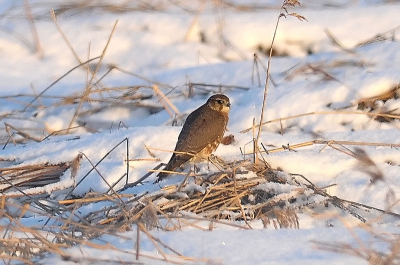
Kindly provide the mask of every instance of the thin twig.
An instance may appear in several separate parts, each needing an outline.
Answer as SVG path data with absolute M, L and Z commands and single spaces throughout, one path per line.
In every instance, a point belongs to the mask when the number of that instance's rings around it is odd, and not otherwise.
M 114 25 L 109 37 L 100 57 L 99 61 L 96 66 L 96 68 L 92 74 L 91 78 L 86 87 L 84 93 L 81 98 L 73 116 L 69 124 L 68 128 L 71 128 L 73 123 L 78 115 L 79 112 L 82 105 L 86 100 L 91 91 L 93 79 L 94 79 L 101 65 L 105 55 L 110 42 L 115 30 L 118 23 L 118 19 Z
M 28 0 L 24 0 L 25 10 L 27 17 L 31 26 L 31 29 L 35 45 L 36 51 L 38 54 L 40 59 L 44 58 L 43 57 L 43 51 L 41 47 L 35 24 L 34 22 L 34 18 L 31 11 Z

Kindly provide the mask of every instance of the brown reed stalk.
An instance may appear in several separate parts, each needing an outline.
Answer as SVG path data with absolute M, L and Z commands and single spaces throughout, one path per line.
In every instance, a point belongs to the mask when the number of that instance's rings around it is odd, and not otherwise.
M 82 105 L 87 99 L 87 98 L 91 91 L 92 85 L 92 83 L 101 65 L 112 37 L 116 29 L 117 23 L 118 25 L 118 20 L 117 20 L 114 25 L 106 44 L 104 48 L 94 71 L 91 76 L 91 78 L 87 85 L 79 103 L 71 120 L 69 124 L 68 128 L 71 128 L 79 112 Z
M 365 115 L 375 117 L 375 116 L 396 119 L 400 119 L 400 115 L 398 114 L 382 113 L 373 113 L 361 111 L 315 111 L 311 112 L 305 113 L 284 117 L 278 118 L 263 122 L 263 123 L 255 126 L 259 128 L 259 127 L 270 123 L 281 122 L 281 121 L 295 119 L 301 117 L 315 115 Z M 241 133 L 245 133 L 253 129 L 250 127 L 241 131 L 239 132 Z
M 23 112 L 27 110 L 32 104 L 33 103 L 46 92 L 57 83 L 72 72 L 78 68 L 81 67 L 90 62 L 96 60 L 100 58 L 100 56 L 98 56 L 86 61 L 79 64 L 72 68 L 52 83 L 36 96 L 35 95 L 34 99 L 29 102 L 20 112 Z
M 271 62 L 276 34 L 278 29 L 279 23 L 281 18 L 287 15 L 296 17 L 301 20 L 306 20 L 305 18 L 295 13 L 288 13 L 287 8 L 297 6 L 301 3 L 297 0 L 284 0 L 282 5 L 280 9 L 280 13 L 277 20 L 274 31 L 269 51 L 269 57 L 267 63 L 267 70 L 265 83 L 261 111 L 260 119 L 258 129 L 257 135 L 255 139 L 255 145 L 258 150 L 254 150 L 255 154 L 255 163 L 257 164 L 260 162 L 258 158 L 258 153 L 259 139 L 261 135 L 261 130 L 263 123 L 264 119 L 266 102 L 267 98 L 269 82 L 270 80 Z
M 165 109 L 172 118 L 173 118 L 177 115 L 179 115 L 179 111 L 160 89 L 159 88 L 157 85 L 153 85 L 153 89 L 156 94 L 159 98 L 159 100 Z M 172 109 L 172 113 L 171 111 Z
M 34 40 L 35 46 L 36 51 L 39 57 L 39 59 L 42 59 L 44 55 L 41 47 L 40 42 L 35 24 L 34 19 L 28 0 L 24 0 L 24 3 L 26 15 L 28 20 L 31 27 L 32 35 Z

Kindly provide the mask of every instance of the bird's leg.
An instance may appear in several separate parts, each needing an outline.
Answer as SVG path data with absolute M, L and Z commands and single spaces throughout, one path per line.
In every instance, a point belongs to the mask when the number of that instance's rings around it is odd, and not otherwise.
M 221 165 L 225 165 L 226 164 L 225 159 L 224 161 L 221 157 L 214 155 L 212 155 L 212 160 L 217 163 Z
M 185 177 L 179 186 L 177 190 L 178 193 L 187 182 L 188 178 L 193 172 L 191 169 L 186 175 Z
M 218 170 L 223 171 L 224 171 L 224 169 L 225 161 L 218 157 L 212 154 L 211 154 L 208 159 L 209 164 L 211 162 Z
M 210 164 L 211 162 L 214 166 L 215 164 L 215 155 L 211 154 L 210 153 L 210 157 L 209 155 L 207 162 L 208 162 L 208 169 L 210 172 Z
M 200 168 L 195 164 L 193 164 L 193 171 L 195 174 L 199 172 L 200 170 Z

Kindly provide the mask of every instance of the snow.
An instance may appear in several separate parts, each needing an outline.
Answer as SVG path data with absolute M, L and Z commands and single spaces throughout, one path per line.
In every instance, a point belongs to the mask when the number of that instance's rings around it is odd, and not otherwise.
M 208 2 L 200 9 L 200 1 L 186 4 L 194 13 L 167 2 L 165 11 L 113 13 L 103 12 L 63 13 L 57 16 L 57 23 L 72 46 L 71 50 L 51 19 L 49 9 L 58 7 L 63 1 L 29 1 L 33 15 L 38 17 L 35 23 L 43 55 L 42 60 L 33 50 L 32 30 L 25 14 L 24 5 L 18 1 L 7 0 L 0 4 L 0 112 L 4 126 L 0 135 L 4 148 L 0 152 L 0 167 L 70 162 L 79 154 L 84 154 L 75 181 L 83 181 L 73 191 L 74 196 L 83 196 L 89 192 L 106 192 L 110 183 L 117 183 L 115 189 L 120 189 L 125 185 L 126 161 L 130 158 L 128 183 L 134 182 L 160 163 L 168 161 L 186 116 L 206 101 L 211 94 L 198 88 L 206 83 L 206 89 L 229 96 L 232 104 L 227 134 L 234 134 L 235 142 L 231 145 L 221 145 L 214 154 L 228 161 L 236 161 L 252 151 L 252 130 L 253 118 L 258 122 L 264 90 L 265 73 L 259 63 L 260 75 L 253 71 L 253 53 L 258 52 L 259 60 L 266 66 L 267 58 L 258 48 L 269 49 L 281 3 L 276 1 L 233 1 L 242 4 L 271 4 L 276 8 L 242 11 L 229 8 L 217 8 Z M 318 187 L 326 187 L 330 195 L 382 209 L 389 207 L 397 214 L 400 210 L 396 195 L 400 192 L 399 118 L 382 123 L 356 107 L 361 99 L 380 95 L 397 87 L 397 96 L 386 101 L 377 101 L 373 113 L 387 112 L 399 116 L 399 102 L 400 43 L 398 39 L 399 3 L 383 1 L 305 1 L 293 11 L 306 17 L 307 23 L 293 17 L 281 18 L 274 46 L 280 55 L 271 59 L 271 79 L 268 91 L 265 122 L 260 140 L 270 152 L 262 155 L 270 165 L 286 172 L 304 175 Z M 353 217 L 344 217 L 332 206 L 321 215 L 305 211 L 299 213 L 299 229 L 285 229 L 263 228 L 261 221 L 255 221 L 249 230 L 216 222 L 211 232 L 207 221 L 197 222 L 203 230 L 188 225 L 179 231 L 149 231 L 152 235 L 184 255 L 200 259 L 194 264 L 322 264 L 366 264 L 365 260 L 348 255 L 319 250 L 317 242 L 341 242 L 356 247 L 360 242 L 382 248 L 380 239 L 360 228 L 360 221 Z M 120 94 L 119 90 L 93 95 L 90 104 L 84 103 L 80 112 L 88 112 L 72 122 L 73 126 L 86 125 L 65 135 L 52 135 L 40 142 L 29 141 L 22 144 L 5 143 L 9 137 L 5 130 L 6 123 L 40 138 L 68 127 L 75 116 L 77 105 L 63 104 L 61 96 L 80 98 L 90 79 L 87 71 L 79 68 L 49 87 L 55 81 L 81 62 L 101 54 L 117 20 L 117 24 L 96 77 L 96 82 L 113 66 L 117 67 L 99 81 L 103 87 L 131 86 L 133 92 L 143 95 L 154 95 L 152 85 L 157 84 L 180 112 L 173 118 L 154 97 L 142 100 L 139 108 L 112 105 Z M 82 244 L 64 250 L 79 260 L 90 257 L 133 261 L 137 230 L 133 225 L 132 230 L 123 234 L 124 238 L 106 234 L 93 240 L 93 244 L 110 244 L 117 249 L 104 251 Z M 360 169 L 360 162 L 350 155 L 357 147 L 362 148 L 383 174 L 384 180 L 371 184 L 371 177 Z M 32 193 L 53 192 L 54 198 L 63 199 L 66 193 L 58 192 L 72 187 L 71 170 L 67 170 L 59 182 L 25 190 Z M 159 261 L 143 257 L 139 261 L 149 264 L 166 264 L 149 239 L 142 238 L 141 252 L 158 257 Z M 126 190 L 130 194 L 160 191 L 153 174 L 146 184 Z M 34 228 L 46 219 L 42 213 L 27 214 L 20 221 Z M 385 217 L 373 225 L 390 232 L 399 225 L 398 219 Z M 52 253 L 41 260 L 42 264 L 73 264 Z M 109 204 L 101 202 L 79 208 L 83 215 L 101 209 Z M 297 191 L 290 185 L 271 186 L 261 188 L 278 190 L 288 196 Z M 43 91 L 42 97 L 32 103 L 39 108 L 22 111 L 34 97 Z M 358 45 L 380 34 L 386 36 L 387 40 Z M 341 49 L 327 37 L 326 29 L 335 37 L 347 51 Z M 202 187 L 192 183 L 185 187 L 189 190 L 205 192 Z M 182 180 L 181 175 L 163 181 L 162 186 Z M 308 142 L 312 144 L 291 150 L 278 149 Z M 9 206 L 8 212 L 13 216 L 19 216 L 18 207 Z M 196 96 L 189 96 L 189 83 L 195 84 Z M 208 165 L 200 164 L 201 172 L 208 171 Z M 179 126 L 170 126 L 175 117 Z M 102 161 L 95 170 L 90 165 Z M 16 195 L 19 191 L 9 191 L 7 195 Z M 183 198 L 186 193 L 175 193 Z M 345 144 L 356 141 L 359 145 Z M 101 104 L 106 98 L 108 105 Z M 129 158 L 126 148 L 129 143 Z

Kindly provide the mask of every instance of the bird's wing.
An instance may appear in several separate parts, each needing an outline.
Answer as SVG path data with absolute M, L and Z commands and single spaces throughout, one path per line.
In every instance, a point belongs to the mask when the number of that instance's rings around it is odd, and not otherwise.
M 228 120 L 228 116 L 210 109 L 207 105 L 202 105 L 188 116 L 179 135 L 175 150 L 177 152 L 185 152 L 183 153 L 174 153 L 164 170 L 173 171 L 180 166 L 185 163 L 202 150 L 210 143 L 214 143 L 218 138 L 222 139 Z M 157 182 L 166 177 L 169 173 L 159 173 Z
M 222 138 L 226 127 L 227 119 L 224 115 L 213 110 L 209 109 L 207 105 L 203 105 L 190 114 L 187 118 L 180 134 L 178 140 L 175 150 L 179 152 L 187 152 L 191 153 L 196 154 L 204 148 L 210 143 L 215 141 L 218 137 Z

